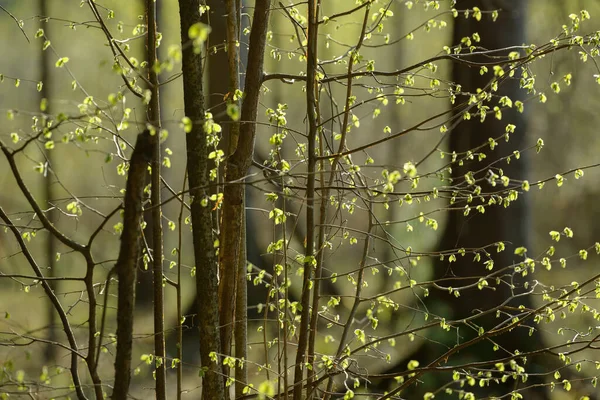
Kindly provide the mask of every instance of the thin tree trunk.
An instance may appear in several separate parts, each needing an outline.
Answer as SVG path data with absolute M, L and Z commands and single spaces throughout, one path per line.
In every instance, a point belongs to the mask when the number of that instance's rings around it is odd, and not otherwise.
M 166 383 L 164 309 L 163 270 L 163 241 L 161 195 L 161 162 L 160 129 L 161 125 L 160 118 L 159 85 L 157 72 L 153 67 L 157 61 L 157 38 L 156 5 L 155 0 L 147 0 L 146 7 L 146 13 L 148 30 L 147 41 L 147 51 L 146 58 L 148 62 L 149 80 L 152 86 L 150 88 L 152 94 L 147 113 L 148 122 L 156 132 L 151 136 L 152 146 L 151 179 L 152 229 L 152 246 L 154 325 L 154 345 L 155 357 L 157 361 L 155 374 L 156 388 L 156 399 L 161 400 L 166 399 Z
M 307 117 L 309 126 L 308 139 L 307 187 L 306 192 L 306 221 L 307 230 L 304 269 L 301 300 L 302 309 L 298 343 L 295 365 L 293 400 L 302 400 L 303 384 L 303 374 L 309 335 L 310 305 L 310 282 L 313 270 L 315 227 L 315 188 L 317 121 L 317 103 L 316 98 L 318 89 L 316 79 L 317 68 L 318 22 L 319 0 L 308 0 L 308 35 L 306 72 L 307 76 L 306 87 Z
M 123 400 L 127 399 L 130 384 L 133 331 L 136 268 L 140 250 L 141 224 L 143 192 L 148 171 L 147 165 L 152 159 L 152 148 L 151 137 L 148 131 L 138 134 L 135 147 L 131 157 L 126 187 L 124 205 L 123 230 L 121 237 L 121 243 L 116 268 L 118 279 L 117 330 L 116 336 L 117 342 L 115 361 L 115 376 L 112 400 Z
M 241 281 L 240 275 L 244 275 L 245 257 L 245 240 L 243 227 L 245 223 L 244 214 L 244 178 L 252 164 L 256 127 L 255 123 L 258 111 L 258 100 L 262 83 L 264 56 L 270 9 L 270 0 L 257 0 L 255 6 L 249 45 L 248 64 L 246 72 L 245 95 L 242 106 L 241 119 L 239 126 L 239 137 L 235 150 L 227 160 L 223 204 L 222 221 L 221 260 L 220 268 L 222 285 L 219 291 L 221 303 L 220 307 L 223 326 L 222 335 L 223 340 L 222 347 L 224 354 L 230 354 L 230 348 L 234 310 L 236 303 L 236 284 Z M 234 45 L 233 39 L 238 35 L 231 31 L 229 38 L 230 47 Z M 239 84 L 232 75 L 230 70 L 230 85 Z M 230 59 L 230 66 L 237 63 L 237 59 Z M 239 338 L 240 342 L 239 346 L 245 346 L 244 341 Z M 233 134 L 232 139 L 237 135 Z
M 240 248 L 236 276 L 236 287 L 234 321 L 234 331 L 235 357 L 240 361 L 246 361 L 248 356 L 247 351 L 247 283 L 246 276 L 247 254 L 246 194 L 245 186 L 242 186 L 242 212 L 240 216 L 241 221 L 240 240 Z M 239 100 L 233 99 L 235 93 L 240 87 L 239 71 L 240 55 L 239 48 L 241 24 L 241 0 L 226 0 L 227 12 L 227 49 L 229 68 L 229 84 L 228 103 L 239 107 Z M 235 399 L 244 396 L 244 388 L 248 385 L 247 366 L 238 364 L 235 369 Z M 228 155 L 233 154 L 237 146 L 241 126 L 237 122 L 232 125 L 229 135 L 229 142 Z
M 209 36 L 207 57 L 208 63 L 208 105 L 216 123 L 220 124 L 222 128 L 222 139 L 220 146 L 228 158 L 235 150 L 239 133 L 239 123 L 231 121 L 226 112 L 228 103 L 232 103 L 233 94 L 239 87 L 238 55 L 240 50 L 235 45 L 238 38 L 238 11 L 236 2 L 229 0 L 209 0 L 207 3 L 210 8 L 209 12 L 205 14 L 207 24 L 211 25 L 211 35 Z M 234 314 L 237 309 L 235 301 L 226 307 L 220 302 L 219 309 L 221 327 L 220 331 L 221 353 L 225 356 L 231 356 L 231 338 L 235 323 Z M 223 263 L 230 251 L 227 247 L 223 247 L 219 254 L 219 299 L 223 297 L 223 291 L 230 292 L 235 296 L 237 285 L 237 279 L 227 277 L 227 273 L 223 272 Z M 219 183 L 222 184 L 225 178 L 225 167 L 222 163 L 219 167 Z M 220 220 L 220 211 L 216 210 L 220 228 L 229 223 L 226 219 Z M 230 377 L 230 369 L 229 365 L 222 365 L 223 373 L 226 378 Z M 227 228 L 220 230 L 221 243 Z M 219 192 L 223 188 L 215 186 L 213 192 Z M 243 240 L 240 235 L 239 240 Z
M 41 100 L 46 103 L 46 109 L 42 112 L 50 113 L 48 102 L 51 84 L 50 71 L 50 53 L 47 51 L 41 51 L 40 67 L 42 87 L 40 93 Z M 49 303 L 47 312 L 48 318 L 48 339 L 50 343 L 46 347 L 44 354 L 47 363 L 51 363 L 55 360 L 57 347 L 53 344 L 57 339 L 55 328 L 56 322 L 56 313 L 53 305 Z M 52 210 L 53 206 L 51 202 L 54 197 L 52 185 L 53 181 L 53 172 L 49 170 L 47 174 L 44 178 L 44 185 L 46 205 L 48 210 L 46 214 L 50 222 L 55 224 L 55 212 Z M 46 259 L 48 271 L 47 277 L 56 276 L 55 271 L 56 240 L 53 234 L 49 234 L 46 240 Z M 49 14 L 49 0 L 40 0 L 40 15 L 46 18 Z M 51 169 L 55 167 L 53 161 L 52 151 L 46 151 L 46 160 Z M 56 292 L 59 284 L 58 281 L 49 280 L 49 284 L 51 289 Z M 49 25 L 45 19 L 40 25 L 48 35 Z
M 241 227 L 241 238 L 238 271 L 236 287 L 236 300 L 234 333 L 235 355 L 236 359 L 244 361 L 248 359 L 247 348 L 247 325 L 248 319 L 247 308 L 248 304 L 247 293 L 247 285 L 246 274 L 247 258 L 246 237 L 247 229 L 245 211 L 242 216 Z M 237 365 L 235 371 L 235 399 L 239 398 L 244 395 L 243 391 L 248 383 L 248 365 Z M 246 198 L 245 200 L 245 192 L 241 209 L 245 210 Z
M 203 371 L 203 398 L 213 400 L 224 400 L 224 384 L 219 363 L 212 360 L 213 354 L 218 355 L 221 349 L 219 334 L 218 275 L 218 267 L 214 244 L 212 214 L 210 208 L 202 204 L 207 201 L 208 175 L 208 156 L 206 138 L 203 126 L 205 115 L 205 103 L 203 91 L 203 82 L 202 55 L 194 51 L 188 32 L 193 25 L 201 22 L 199 8 L 201 4 L 200 0 L 179 0 L 182 49 L 182 64 L 185 114 L 192 122 L 191 130 L 186 136 L 188 172 L 191 201 L 192 232 L 196 273 L 197 304 L 200 338 L 200 353 Z

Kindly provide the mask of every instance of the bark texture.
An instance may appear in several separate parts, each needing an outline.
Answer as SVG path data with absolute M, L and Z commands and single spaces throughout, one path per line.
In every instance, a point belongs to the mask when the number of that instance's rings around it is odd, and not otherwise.
M 211 353 L 219 354 L 220 350 L 218 300 L 218 268 L 214 245 L 212 213 L 210 208 L 202 204 L 207 200 L 208 176 L 208 158 L 206 136 L 203 126 L 204 122 L 205 104 L 203 92 L 203 75 L 201 54 L 195 52 L 188 35 L 190 27 L 201 21 L 199 9 L 201 1 L 197 0 L 179 0 L 182 48 L 183 48 L 182 63 L 185 115 L 192 120 L 192 129 L 186 136 L 188 172 L 191 200 L 191 210 L 194 254 L 196 269 L 197 309 L 200 336 L 199 340 L 201 361 L 204 372 L 203 379 L 203 399 L 220 400 L 225 398 L 223 380 L 219 363 L 211 360 Z
M 235 150 L 227 160 L 226 169 L 222 218 L 223 223 L 221 235 L 221 254 L 220 267 L 222 284 L 219 289 L 220 309 L 223 326 L 221 334 L 223 354 L 229 354 L 234 323 L 234 313 L 236 306 L 236 298 L 237 282 L 241 282 L 240 275 L 244 275 L 245 260 L 244 199 L 245 193 L 244 186 L 244 179 L 251 165 L 254 149 L 258 103 L 262 81 L 265 46 L 271 4 L 270 0 L 257 0 L 255 6 L 249 42 L 248 64 L 246 71 L 245 91 L 242 106 L 239 136 Z M 239 293 L 238 296 L 245 296 L 245 293 Z M 244 344 L 238 339 L 239 346 Z
M 148 164 L 152 158 L 152 147 L 150 133 L 146 131 L 138 135 L 135 147 L 131 157 L 126 187 L 124 206 L 123 228 L 119 253 L 116 267 L 118 279 L 117 338 L 117 345 L 115 361 L 115 379 L 112 397 L 113 400 L 126 400 L 129 389 L 131 372 L 131 363 L 133 336 L 133 320 L 135 292 L 135 282 L 137 262 L 140 254 L 140 240 L 142 231 L 141 226 L 143 191 L 147 176 Z

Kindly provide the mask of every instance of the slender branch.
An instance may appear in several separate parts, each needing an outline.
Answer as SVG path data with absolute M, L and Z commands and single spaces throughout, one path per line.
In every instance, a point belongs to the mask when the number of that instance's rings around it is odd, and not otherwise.
M 312 377 L 315 373 L 316 369 L 315 356 L 314 357 L 316 336 L 318 321 L 318 315 L 320 291 L 320 286 L 325 252 L 324 245 L 326 232 L 327 212 L 327 207 L 329 200 L 329 189 L 324 189 L 321 196 L 320 215 L 317 250 L 318 251 L 315 278 L 313 300 L 312 305 L 313 313 L 311 317 L 309 342 L 308 359 L 313 366 L 312 370 L 309 374 L 307 384 L 307 389 L 313 397 L 315 391 L 312 385 Z M 338 166 L 341 158 L 340 154 L 346 149 L 347 137 L 349 123 L 352 98 L 352 79 L 348 78 L 346 85 L 346 93 L 343 122 L 342 122 L 340 143 L 332 164 L 327 186 L 332 187 L 336 175 Z M 369 20 L 370 6 L 368 2 L 364 12 L 362 27 L 360 35 L 356 46 L 350 57 L 351 59 L 348 65 L 348 75 L 352 73 L 353 64 L 352 57 L 358 57 L 363 43 L 367 26 Z M 332 383 L 330 379 L 327 391 L 329 391 Z M 346 326 L 351 324 L 351 318 Z M 368 230 L 371 231 L 371 223 Z
M 40 280 L 45 293 L 50 300 L 58 314 L 69 343 L 70 349 L 71 364 L 70 369 L 72 379 L 78 399 L 82 400 L 86 400 L 87 398 L 83 390 L 81 381 L 78 370 L 78 359 L 80 355 L 74 333 L 72 329 L 66 313 L 56 295 L 42 273 L 40 268 L 27 247 L 20 233 L 3 209 L 0 206 L 0 217 L 6 224 L 13 234 L 22 252 L 35 274 Z
M 466 60 L 465 57 L 475 57 L 488 54 L 517 49 L 523 49 L 523 46 L 511 46 L 506 48 L 491 50 L 475 51 L 471 53 L 451 54 L 446 54 L 435 56 L 406 67 L 393 71 L 356 71 L 349 74 L 346 73 L 327 77 L 320 80 L 319 83 L 324 84 L 345 80 L 349 78 L 368 77 L 395 77 L 412 71 L 421 68 L 427 64 L 445 60 L 457 62 L 466 65 L 474 67 L 491 66 L 503 66 L 516 63 L 529 62 L 533 58 L 538 58 L 564 48 L 571 48 L 575 45 L 566 43 L 555 46 L 544 46 L 537 49 L 532 54 L 514 59 L 494 60 L 487 62 L 477 62 Z M 263 83 L 270 80 L 281 80 L 287 83 L 292 83 L 296 81 L 306 82 L 308 79 L 307 75 L 299 75 L 280 73 L 272 73 L 263 75 Z
M 18 186 L 44 227 L 47 230 L 66 246 L 78 252 L 83 253 L 87 251 L 87 247 L 67 237 L 54 226 L 49 220 L 34 198 L 31 192 L 25 183 L 22 177 L 14 159 L 14 156 L 5 144 L 0 139 L 0 148 L 4 154 L 9 164 L 11 170 Z
M 177 280 L 175 288 L 176 288 L 177 306 L 177 357 L 179 361 L 177 365 L 177 400 L 181 400 L 183 391 L 182 384 L 183 386 L 183 320 L 182 297 L 182 281 L 181 274 L 182 270 L 181 259 L 183 240 L 182 236 L 183 232 L 183 212 L 185 208 L 184 194 L 182 194 L 178 219 L 178 230 L 177 263 Z M 186 169 L 182 187 L 182 192 L 185 190 L 186 183 L 187 167 Z
M 88 4 L 95 18 L 100 25 L 101 29 L 105 35 L 114 57 L 117 59 L 119 53 L 126 62 L 138 75 L 147 85 L 151 86 L 151 82 L 145 77 L 139 73 L 137 67 L 134 66 L 127 55 L 125 54 L 112 35 L 101 16 L 94 1 L 88 0 Z M 138 91 L 134 88 L 125 74 L 121 71 L 120 75 L 125 84 L 132 94 L 139 98 L 143 98 L 143 94 Z
M 99 361 L 101 349 L 103 348 L 102 339 L 104 335 L 106 319 L 106 315 L 108 310 L 108 302 L 110 291 L 110 284 L 116 271 L 115 267 L 112 267 L 107 276 L 103 291 L 104 291 L 104 298 L 101 317 L 100 329 L 98 337 L 98 342 L 97 351 L 95 359 L 96 363 L 95 368 L 97 369 Z
M 97 299 L 95 291 L 94 278 L 94 270 L 95 264 L 91 252 L 88 247 L 88 251 L 82 255 L 84 255 L 86 263 L 86 276 L 84 280 L 85 285 L 88 298 L 88 352 L 86 358 L 86 364 L 92 380 L 96 397 L 103 397 L 102 382 L 98 373 L 96 357 L 97 356 L 96 347 L 100 344 L 96 342 L 97 324 Z
M 30 40 L 27 35 L 22 26 L 22 21 L 20 21 L 10 12 L 3 6 L 0 3 L 0 9 L 2 10 L 6 13 L 12 18 L 19 28 L 25 37 L 28 43 L 30 43 Z

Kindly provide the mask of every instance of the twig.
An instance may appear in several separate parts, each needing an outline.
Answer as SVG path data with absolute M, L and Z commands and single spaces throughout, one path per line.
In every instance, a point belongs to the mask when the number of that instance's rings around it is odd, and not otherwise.
M 0 4 L 0 8 L 12 18 L 18 26 L 21 31 L 25 37 L 28 43 L 31 43 L 29 38 L 28 37 L 21 24 L 21 21 L 20 21 L 10 12 L 4 7 Z

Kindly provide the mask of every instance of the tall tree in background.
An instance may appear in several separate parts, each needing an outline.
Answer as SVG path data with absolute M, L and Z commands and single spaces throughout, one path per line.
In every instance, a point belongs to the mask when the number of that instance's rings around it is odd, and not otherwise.
M 50 71 L 51 71 L 51 62 L 49 53 L 42 50 L 40 61 L 40 80 L 42 84 L 40 92 L 42 112 L 51 113 L 48 103 L 50 95 L 50 90 L 52 83 Z M 55 168 L 51 151 L 47 151 L 46 155 L 48 167 L 44 182 L 45 195 L 48 219 L 52 223 L 56 223 L 55 213 L 52 209 L 53 207 L 52 200 L 54 197 L 53 183 L 55 178 L 53 169 Z M 52 343 L 56 342 L 56 334 L 55 325 L 57 320 L 56 313 L 52 304 L 48 304 L 48 316 L 49 332 L 48 339 L 50 343 L 46 348 L 45 358 L 49 361 L 55 360 L 56 355 L 56 346 Z M 46 239 L 46 258 L 49 277 L 57 275 L 55 270 L 56 266 L 55 260 L 57 251 L 56 238 L 52 235 L 48 235 Z M 48 35 L 49 21 L 43 17 L 50 16 L 48 0 L 39 0 L 39 4 L 41 20 L 41 28 L 45 30 L 45 35 Z M 50 282 L 50 287 L 57 292 L 58 282 Z
M 507 157 L 515 158 L 514 151 L 523 151 L 527 145 L 527 122 L 525 112 L 519 112 L 515 106 L 502 110 L 502 119 L 494 118 L 494 107 L 501 107 L 501 96 L 507 96 L 513 103 L 524 100 L 526 92 L 519 88 L 519 76 L 509 77 L 500 76 L 499 79 L 507 78 L 497 93 L 490 89 L 492 71 L 484 74 L 475 66 L 454 62 L 452 78 L 455 84 L 461 85 L 463 94 L 458 96 L 456 104 L 468 101 L 471 95 L 477 96 L 479 89 L 485 90 L 492 99 L 484 104 L 487 114 L 482 124 L 479 114 L 470 120 L 460 121 L 450 132 L 449 151 L 462 155 L 493 138 L 499 142 L 495 149 L 486 150 L 488 167 L 481 171 L 476 160 L 467 160 L 452 170 L 452 182 L 466 186 L 465 174 L 474 170 L 473 178 L 482 189 L 482 193 L 494 193 L 497 189 L 491 174 L 501 175 L 500 169 L 510 179 L 523 180 L 528 177 L 528 155 L 525 151 L 516 162 L 506 163 Z M 528 196 L 522 196 L 505 209 L 499 198 L 497 205 L 487 208 L 485 213 L 474 213 L 466 216 L 460 212 L 449 213 L 449 219 L 443 234 L 440 251 L 455 248 L 480 248 L 501 242 L 506 243 L 506 250 L 493 254 L 494 265 L 503 268 L 520 261 L 514 253 L 516 246 L 529 247 L 530 218 Z M 525 32 L 526 2 L 511 2 L 502 8 L 495 22 L 491 14 L 483 14 L 480 22 L 475 18 L 457 18 L 454 25 L 453 44 L 462 44 L 462 53 L 470 52 L 465 37 L 471 40 L 470 45 L 491 53 L 466 58 L 471 61 L 485 65 L 493 64 L 495 55 L 505 55 L 514 50 L 513 46 L 520 46 L 526 41 Z M 474 314 L 474 305 L 481 309 L 488 309 L 499 305 L 514 294 L 509 282 L 503 282 L 483 295 L 477 290 L 464 291 L 459 298 L 447 294 L 446 305 L 452 309 L 454 319 L 466 318 Z M 435 278 L 452 278 L 447 286 L 462 287 L 461 280 L 482 274 L 481 267 L 466 258 L 455 264 L 438 265 L 435 270 Z M 527 330 L 516 329 L 513 335 L 505 335 L 503 339 L 507 349 L 529 350 L 520 333 L 528 334 Z M 457 6 L 460 10 L 477 7 L 480 2 L 473 0 L 458 0 Z M 516 126 L 514 133 L 507 133 L 508 124 Z M 532 301 L 527 297 L 523 297 L 523 304 L 530 306 Z M 497 140 L 504 135 L 511 139 L 507 142 Z M 517 292 L 524 290 L 519 283 L 515 282 Z M 479 34 L 481 41 L 473 39 L 474 34 Z M 494 324 L 492 318 L 487 325 L 490 329 Z M 498 35 L 499 29 L 504 34 Z M 477 110 L 473 106 L 472 113 Z
M 477 64 L 469 65 L 459 62 L 453 62 L 452 81 L 462 87 L 463 95 L 457 96 L 456 103 L 459 107 L 482 90 L 491 97 L 483 104 L 487 113 L 482 123 L 476 106 L 471 107 L 472 119 L 462 121 L 462 108 L 456 115 L 458 119 L 450 134 L 449 151 L 462 157 L 470 150 L 487 143 L 490 137 L 498 142 L 498 146 L 485 151 L 487 168 L 482 168 L 478 160 L 465 160 L 462 166 L 452 166 L 452 183 L 465 188 L 469 186 L 465 174 L 472 172 L 472 177 L 483 193 L 493 194 L 501 184 L 498 177 L 503 174 L 512 180 L 525 180 L 528 173 L 528 152 L 523 152 L 528 143 L 526 113 L 518 111 L 516 106 L 505 108 L 501 101 L 502 96 L 507 96 L 514 103 L 525 98 L 526 92 L 519 88 L 519 74 L 512 77 L 498 75 L 497 80 L 505 80 L 497 93 L 491 89 L 491 81 L 494 71 L 482 74 L 477 65 L 492 67 L 495 56 L 505 56 L 513 50 L 524 54 L 524 50 L 516 47 L 525 43 L 526 1 L 514 1 L 490 4 L 494 8 L 484 9 L 481 18 L 455 18 L 452 44 L 462 46 L 461 53 L 466 54 L 472 51 L 472 46 L 487 53 L 464 58 Z M 486 208 L 484 213 L 474 211 L 466 215 L 460 211 L 450 212 L 440 245 L 440 251 L 456 248 L 474 249 L 486 247 L 493 260 L 495 269 L 503 269 L 523 260 L 514 253 L 517 247 L 529 247 L 530 212 L 528 196 L 524 195 L 505 209 L 502 197 L 498 196 L 496 205 Z M 500 281 L 490 285 L 494 288 L 483 292 L 476 287 L 461 291 L 459 298 L 443 290 L 433 290 L 430 311 L 438 310 L 448 318 L 457 320 L 474 316 L 483 311 L 499 307 L 511 297 L 526 290 L 510 269 L 499 275 Z M 506 356 L 518 351 L 527 352 L 538 348 L 542 338 L 538 329 L 531 336 L 528 327 L 521 327 L 492 341 L 480 343 L 475 350 L 459 356 L 462 360 L 485 361 L 499 356 L 493 345 L 498 344 Z M 461 287 L 474 282 L 489 272 L 482 268 L 482 264 L 472 261 L 472 257 L 466 256 L 455 263 L 439 262 L 435 267 L 433 280 L 444 280 L 444 287 Z M 524 296 L 512 301 L 502 308 L 502 313 L 518 314 L 518 305 L 533 308 L 530 297 Z M 472 323 L 487 330 L 496 326 L 500 321 L 493 312 L 477 317 Z M 459 11 L 481 6 L 481 2 L 474 0 L 459 0 L 456 6 Z M 472 326 L 460 328 L 460 334 L 465 340 L 478 334 Z M 481 391 L 487 394 L 498 394 L 499 389 L 492 386 Z M 502 119 L 495 118 L 494 107 L 503 108 Z M 498 252 L 496 246 L 487 247 L 502 242 L 506 250 Z M 495 21 L 491 10 L 501 8 Z M 459 208 L 469 205 L 461 202 L 451 206 Z M 430 362 L 439 351 L 429 352 Z M 538 389 L 535 398 L 545 398 Z M 515 151 L 523 151 L 518 160 Z M 512 157 L 513 162 L 507 164 L 507 157 Z M 509 141 L 500 138 L 504 135 L 510 137 Z M 516 126 L 513 132 L 509 124 Z M 481 202 L 475 200 L 473 207 Z
M 460 45 L 460 53 L 468 63 L 458 59 L 452 63 L 452 80 L 462 91 L 455 99 L 454 125 L 449 136 L 449 153 L 456 154 L 461 163 L 452 166 L 451 180 L 457 198 L 464 199 L 460 190 L 479 185 L 484 196 L 498 193 L 502 174 L 513 180 L 525 180 L 528 173 L 528 153 L 523 151 L 528 144 L 526 113 L 514 106 L 506 108 L 500 99 L 505 96 L 515 103 L 524 99 L 526 92 L 519 88 L 519 74 L 510 77 L 499 74 L 493 80 L 495 59 L 514 51 L 525 52 L 520 46 L 525 42 L 526 2 L 502 2 L 503 8 L 496 14 L 491 12 L 501 5 L 490 4 L 491 9 L 481 9 L 481 16 L 476 18 L 468 14 L 458 16 L 454 21 L 452 45 Z M 426 298 L 427 311 L 450 320 L 460 320 L 482 314 L 470 324 L 458 327 L 459 341 L 449 335 L 434 335 L 409 357 L 427 365 L 435 360 L 448 349 L 477 335 L 480 326 L 486 331 L 493 328 L 509 314 L 519 314 L 518 305 L 533 308 L 531 297 L 522 296 L 506 304 L 507 300 L 526 290 L 510 268 L 497 276 L 501 279 L 482 292 L 477 286 L 462 290 L 458 297 L 445 288 L 461 288 L 477 282 L 490 272 L 468 255 L 450 263 L 447 258 L 435 263 L 432 281 L 444 282 Z M 501 270 L 523 261 L 515 252 L 516 247 L 529 248 L 530 215 L 528 198 L 525 194 L 505 208 L 502 197 L 496 196 L 496 204 L 486 208 L 483 214 L 475 210 L 476 205 L 483 204 L 477 197 L 472 204 L 460 199 L 449 206 L 455 209 L 448 213 L 448 219 L 437 250 L 443 252 L 452 249 L 486 249 L 493 262 L 494 268 Z M 484 341 L 476 346 L 477 350 L 459 353 L 454 362 L 485 361 L 499 357 L 495 344 L 508 356 L 518 350 L 522 353 L 535 350 L 543 340 L 538 329 L 531 334 L 528 326 L 522 326 L 491 341 Z M 486 144 L 491 137 L 497 144 L 486 150 L 485 164 L 475 159 L 466 159 L 467 152 Z M 457 10 L 473 10 L 482 4 L 476 0 L 459 0 L 456 5 Z M 482 395 L 495 395 L 506 391 L 493 385 L 479 390 Z M 469 104 L 469 100 L 485 92 L 490 97 L 482 103 L 484 108 L 479 108 L 476 103 Z M 527 398 L 545 399 L 544 389 L 532 389 Z M 403 370 L 406 364 L 405 360 L 384 371 L 384 375 Z M 441 384 L 432 377 L 422 387 L 421 391 L 426 391 Z M 495 313 L 482 312 L 499 306 L 504 318 L 498 319 Z M 498 92 L 492 90 L 492 80 L 503 81 Z M 502 108 L 502 119 L 495 118 L 494 107 Z M 472 115 L 467 121 L 462 117 L 466 109 Z M 465 206 L 473 207 L 473 212 L 463 212 Z M 484 54 L 468 55 L 475 50 Z M 497 246 L 505 247 L 504 251 L 497 251 Z M 488 68 L 484 74 L 479 67 Z M 508 156 L 514 161 L 507 163 Z M 522 152 L 516 157 L 514 151 Z M 537 382 L 535 375 L 531 380 Z M 505 141 L 504 135 L 511 140 Z

